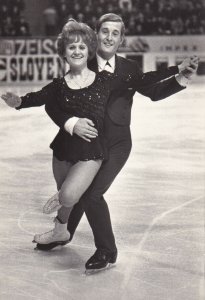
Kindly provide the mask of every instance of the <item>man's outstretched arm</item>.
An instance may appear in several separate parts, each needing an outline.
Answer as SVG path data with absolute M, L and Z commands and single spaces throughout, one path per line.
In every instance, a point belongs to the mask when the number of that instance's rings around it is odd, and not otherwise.
M 141 73 L 141 77 L 138 80 L 138 85 L 142 86 L 148 86 L 154 84 L 163 80 L 167 79 L 172 76 L 178 74 L 185 72 L 185 71 L 190 65 L 193 60 L 198 59 L 196 56 L 194 57 L 185 58 L 182 62 L 182 63 L 176 66 L 173 66 L 166 68 L 161 69 L 156 71 L 152 71 L 144 73 Z
M 186 85 L 192 78 L 196 73 L 198 66 L 198 61 L 199 61 L 198 57 L 195 56 L 185 60 L 187 61 L 181 69 L 180 73 L 165 80 L 155 83 L 148 85 L 143 85 L 137 89 L 138 92 L 145 96 L 149 97 L 152 101 L 156 101 L 161 100 L 170 96 L 182 90 L 186 87 Z

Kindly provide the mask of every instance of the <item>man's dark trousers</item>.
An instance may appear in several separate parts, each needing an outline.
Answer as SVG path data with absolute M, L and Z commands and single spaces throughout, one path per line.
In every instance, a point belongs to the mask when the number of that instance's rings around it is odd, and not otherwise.
M 129 126 L 120 126 L 116 125 L 110 120 L 108 120 L 108 115 L 106 121 L 105 135 L 107 139 L 107 143 L 109 152 L 109 159 L 105 162 L 103 164 L 93 182 L 80 201 L 76 204 L 71 213 L 68 223 L 68 229 L 72 237 L 85 210 L 88 221 L 92 229 L 94 237 L 95 245 L 97 249 L 102 249 L 108 252 L 112 252 L 116 251 L 115 239 L 113 234 L 109 211 L 108 207 L 103 195 L 108 189 L 128 159 L 131 149 L 131 139 Z

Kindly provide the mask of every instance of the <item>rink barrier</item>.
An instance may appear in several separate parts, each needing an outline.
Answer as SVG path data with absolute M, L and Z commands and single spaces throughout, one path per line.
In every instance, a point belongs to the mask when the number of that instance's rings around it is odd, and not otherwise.
M 15 83 L 37 83 L 48 82 L 52 80 L 53 78 L 61 76 L 65 73 L 66 67 L 62 60 L 56 55 L 12 55 L 8 56 L 4 55 L 0 55 L 0 84 Z M 185 53 L 145 53 L 129 52 L 127 53 L 119 53 L 121 56 L 136 60 L 141 68 L 144 72 L 153 71 L 161 68 L 178 64 L 185 58 L 191 55 L 198 55 L 200 59 L 199 67 L 197 73 L 198 76 L 205 76 L 205 53 L 198 53 L 194 52 L 189 54 Z

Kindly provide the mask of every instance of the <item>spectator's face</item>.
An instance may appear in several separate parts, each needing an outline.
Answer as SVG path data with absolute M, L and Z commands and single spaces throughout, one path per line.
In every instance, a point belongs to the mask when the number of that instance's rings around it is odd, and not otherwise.
M 8 9 L 6 5 L 3 5 L 2 8 L 3 13 L 4 12 L 8 11 Z
M 116 54 L 117 50 L 119 47 L 123 40 L 121 33 L 122 28 L 122 24 L 119 22 L 117 22 L 108 21 L 103 23 L 102 24 L 97 35 L 98 40 L 98 44 L 97 53 L 104 58 L 107 59 L 111 58 L 112 56 Z
M 83 41 L 81 37 L 80 40 L 78 40 L 75 42 L 68 44 L 65 49 L 65 55 L 66 59 L 69 64 L 71 68 L 80 69 L 81 69 L 87 65 L 88 55 L 88 48 L 87 46 Z

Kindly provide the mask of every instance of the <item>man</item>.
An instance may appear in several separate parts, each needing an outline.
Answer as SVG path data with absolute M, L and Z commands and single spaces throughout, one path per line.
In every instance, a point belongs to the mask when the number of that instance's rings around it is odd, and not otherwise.
M 149 97 L 154 101 L 163 99 L 185 88 L 179 84 L 183 79 L 183 74 L 187 76 L 192 76 L 197 67 L 197 59 L 189 60 L 184 61 L 179 67 L 183 73 L 175 76 L 179 71 L 178 67 L 171 67 L 165 70 L 156 72 L 150 72 L 143 74 L 139 69 L 136 62 L 127 60 L 116 55 L 118 49 L 123 40 L 125 28 L 122 19 L 118 16 L 114 14 L 105 14 L 98 20 L 97 27 L 98 47 L 96 57 L 89 63 L 89 68 L 96 72 L 104 70 L 114 73 L 115 79 L 113 82 L 112 92 L 108 102 L 107 111 L 105 119 L 105 135 L 109 151 L 109 160 L 103 163 L 102 167 L 89 188 L 78 203 L 74 207 L 69 218 L 68 225 L 68 230 L 71 236 L 70 241 L 85 210 L 86 215 L 93 232 L 95 243 L 97 249 L 93 256 L 86 262 L 86 270 L 102 269 L 116 262 L 117 256 L 117 249 L 111 223 L 108 207 L 103 195 L 108 189 L 117 175 L 124 165 L 129 156 L 131 148 L 130 123 L 131 108 L 134 94 L 137 91 L 144 95 Z M 91 139 L 96 137 L 97 133 L 91 121 L 87 119 L 78 119 L 74 117 L 68 120 L 67 116 L 60 112 L 59 107 L 47 104 L 46 110 L 49 115 L 56 124 L 63 128 L 71 134 L 76 134 L 89 142 Z M 37 245 L 37 249 L 44 250 L 49 250 L 62 243 L 54 238 L 48 242 Z

